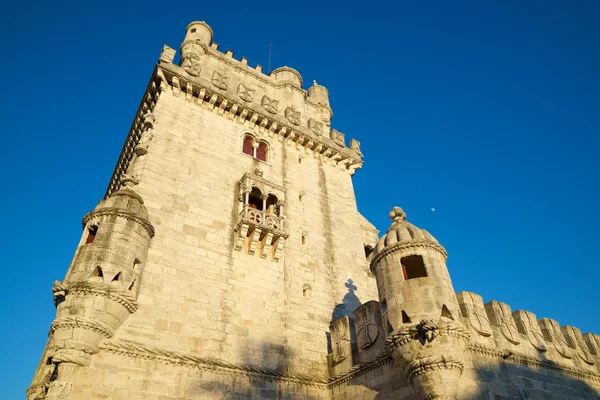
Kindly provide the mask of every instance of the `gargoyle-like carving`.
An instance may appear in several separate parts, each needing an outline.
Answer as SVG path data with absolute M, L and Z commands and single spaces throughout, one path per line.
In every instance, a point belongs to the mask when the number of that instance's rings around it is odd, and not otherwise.
M 536 318 L 535 314 L 527 311 L 522 310 L 518 310 L 513 313 L 513 316 L 516 322 L 519 332 L 526 334 L 530 342 L 534 348 L 541 352 L 546 352 L 547 348 L 541 331 Z
M 330 138 L 337 144 L 343 147 L 345 146 L 344 135 L 344 134 L 340 132 L 335 129 L 331 129 L 330 134 Z
M 247 87 L 242 83 L 240 83 L 238 87 L 237 92 L 238 96 L 243 100 L 247 102 L 251 102 L 253 101 L 253 97 L 255 90 Z
M 55 281 L 52 289 L 54 300 L 54 304 L 56 308 L 65 298 L 68 293 L 69 286 L 65 283 L 59 281 Z
M 521 340 L 514 320 L 513 319 L 510 307 L 508 304 L 495 301 L 490 301 L 484 305 L 491 323 L 496 326 L 500 327 L 500 330 L 506 339 L 513 344 L 520 344 Z
M 551 342 L 556 351 L 564 358 L 571 359 L 572 357 L 571 351 L 569 349 L 566 340 L 561 332 L 559 323 L 553 319 L 544 318 L 538 321 L 543 334 L 546 341 Z
M 153 138 L 153 131 L 152 129 L 148 129 L 142 133 L 139 143 L 135 146 L 134 150 L 135 152 L 138 156 L 147 154 L 148 152 L 149 144 L 150 142 Z
M 218 71 L 214 71 L 211 80 L 212 84 L 216 87 L 223 90 L 227 90 L 229 81 L 229 78 L 224 74 L 219 73 Z
M 161 51 L 160 58 L 158 59 L 162 62 L 168 63 L 172 63 L 176 52 L 175 50 L 166 45 L 164 45 Z
M 374 301 L 369 302 L 364 304 L 357 308 L 354 313 L 357 340 L 358 346 L 364 349 L 374 344 L 378 337 L 379 333 L 379 328 L 381 325 L 381 311 L 378 303 Z
M 188 73 L 193 76 L 199 76 L 201 71 L 200 59 L 196 56 L 192 54 L 191 55 L 187 55 L 184 59 L 181 65 L 182 68 Z
M 349 320 L 347 316 L 346 316 L 337 320 L 330 325 L 330 329 L 332 344 L 332 358 L 334 363 L 339 363 L 348 357 L 351 339 Z
M 588 347 L 585 342 L 579 329 L 572 326 L 563 326 L 561 330 L 563 334 L 566 339 L 575 350 L 580 359 L 589 365 L 593 365 L 595 363 L 591 355 Z
M 66 399 L 70 394 L 72 390 L 72 383 L 68 382 L 60 381 L 55 381 L 50 384 L 45 399 L 48 400 L 59 400 Z
M 284 114 L 286 118 L 290 122 L 295 125 L 300 125 L 301 114 L 300 111 L 296 110 L 295 106 L 291 106 L 286 108 Z
M 265 95 L 265 96 L 262 97 L 261 104 L 263 108 L 267 111 L 274 114 L 277 113 L 278 105 L 278 101 L 274 99 L 271 99 Z
M 151 112 L 147 112 L 143 117 L 143 124 L 145 129 L 153 129 L 157 122 L 157 119 L 155 115 Z
M 352 138 L 350 141 L 350 149 L 354 151 L 359 157 L 362 157 L 363 155 L 361 151 L 360 150 L 360 142 Z
M 132 174 L 123 174 L 121 177 L 121 183 L 126 187 L 131 187 L 136 185 L 139 184 L 139 179 L 136 175 Z
M 324 126 L 323 122 L 321 122 L 312 118 L 311 117 L 308 121 L 308 126 L 310 130 L 318 136 L 322 135 Z
M 457 296 L 463 316 L 466 316 L 471 326 L 476 332 L 482 336 L 488 337 L 492 335 L 492 331 L 489 320 L 486 315 L 482 297 L 475 293 L 461 291 Z

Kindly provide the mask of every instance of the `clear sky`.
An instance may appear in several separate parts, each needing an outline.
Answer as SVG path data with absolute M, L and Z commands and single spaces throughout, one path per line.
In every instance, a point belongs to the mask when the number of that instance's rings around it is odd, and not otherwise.
M 81 219 L 101 198 L 163 43 L 178 49 L 189 21 L 207 20 L 222 50 L 229 49 L 266 69 L 269 43 L 273 43 L 272 67 L 288 65 L 300 71 L 308 88 L 314 78 L 329 89 L 334 116 L 331 126 L 360 141 L 366 165 L 353 177 L 360 211 L 383 232 L 389 225 L 388 212 L 395 204 L 403 207 L 411 222 L 430 231 L 449 251 L 448 265 L 456 291 L 468 290 L 533 313 L 600 334 L 598 238 L 600 191 L 600 77 L 600 1 L 559 1 L 319 2 L 214 2 L 206 1 L 182 2 L 12 2 L 0 26 L 2 52 L 0 101 L 3 185 L 0 203 L 4 214 L 0 238 L 3 250 L 4 303 L 1 309 L 4 399 L 23 398 L 43 348 L 54 311 L 50 289 L 54 280 L 63 280 L 81 233 Z

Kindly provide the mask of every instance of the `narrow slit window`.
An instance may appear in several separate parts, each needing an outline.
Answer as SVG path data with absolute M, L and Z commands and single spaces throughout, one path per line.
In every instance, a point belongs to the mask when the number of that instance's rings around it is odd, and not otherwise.
M 88 236 L 87 236 L 85 244 L 88 244 L 94 242 L 95 238 L 96 235 L 98 230 L 98 226 L 97 225 L 93 225 L 88 228 Z
M 267 162 L 268 149 L 266 144 L 264 143 L 260 143 L 257 149 L 257 151 L 256 158 L 257 158 L 262 161 Z
M 381 313 L 383 314 L 387 312 L 387 302 L 384 298 L 381 302 Z
M 423 260 L 422 256 L 418 255 L 412 255 L 405 257 L 401 258 L 401 263 L 404 279 L 407 280 L 416 278 L 427 277 L 427 272 Z
M 250 137 L 246 137 L 244 138 L 243 147 L 243 153 L 252 156 L 254 156 L 254 152 L 253 143 L 252 139 Z

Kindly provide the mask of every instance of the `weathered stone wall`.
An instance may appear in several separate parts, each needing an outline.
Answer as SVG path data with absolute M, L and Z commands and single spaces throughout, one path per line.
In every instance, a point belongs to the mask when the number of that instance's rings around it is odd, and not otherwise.
M 246 368 L 259 368 L 262 372 L 304 377 L 303 388 L 311 378 L 324 383 L 327 378 L 327 329 L 334 315 L 350 315 L 356 306 L 376 297 L 375 279 L 369 274 L 363 244 L 376 241 L 376 230 L 357 212 L 350 173 L 301 145 L 269 133 L 248 122 L 210 109 L 210 104 L 198 105 L 169 88 L 162 93 L 153 110 L 155 121 L 147 154 L 137 158 L 127 172 L 140 181 L 134 188 L 143 198 L 156 233 L 151 243 L 140 286 L 138 309 L 108 343 L 132 342 L 146 349 L 167 347 L 177 354 L 220 360 Z M 248 253 L 248 240 L 241 251 L 234 250 L 235 226 L 239 217 L 239 182 L 245 173 L 253 173 L 258 167 L 262 172 L 262 180 L 285 188 L 285 230 L 289 233 L 280 262 Z M 111 393 L 128 393 L 146 398 L 143 386 L 135 389 L 125 381 L 109 379 L 100 387 L 88 380 L 106 370 L 135 379 L 148 379 L 147 364 L 129 366 L 131 354 L 99 356 L 75 384 L 86 386 L 81 393 L 107 396 Z M 189 379 L 189 368 L 154 363 L 150 369 L 165 382 L 178 382 L 181 388 L 169 395 L 177 399 L 189 390 L 198 393 L 202 387 L 232 387 L 239 385 L 225 376 L 211 377 L 202 372 Z M 267 164 L 242 153 L 242 141 L 246 132 L 268 143 L 270 155 Z M 261 390 L 286 392 L 282 384 L 266 384 Z M 310 390 L 326 393 L 326 385 Z

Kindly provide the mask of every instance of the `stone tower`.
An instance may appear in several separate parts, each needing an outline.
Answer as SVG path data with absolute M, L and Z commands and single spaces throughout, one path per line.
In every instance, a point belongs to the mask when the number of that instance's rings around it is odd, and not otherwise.
M 58 312 L 27 398 L 110 399 L 191 398 L 221 398 L 217 393 L 225 390 L 254 397 L 305 395 L 319 398 L 327 396 L 327 364 L 329 325 L 338 316 L 350 316 L 357 305 L 376 298 L 376 287 L 365 256 L 365 244 L 375 243 L 377 230 L 357 211 L 351 177 L 362 164 L 359 143 L 353 139 L 347 148 L 343 134 L 329 127 L 332 113 L 326 88 L 315 83 L 306 91 L 298 71 L 283 66 L 266 75 L 259 66 L 250 67 L 246 58 L 234 59 L 232 51 L 219 52 L 212 30 L 205 22 L 193 22 L 186 28 L 179 65 L 173 64 L 175 51 L 164 46 L 120 156 L 104 200 L 84 219 L 84 234 L 65 279 L 53 286 Z
M 27 400 L 52 399 L 176 400 L 205 399 L 473 399 L 560 398 L 595 399 L 600 393 L 600 337 L 534 314 L 493 300 L 486 303 L 474 292 L 455 293 L 446 263 L 447 251 L 431 234 L 406 221 L 406 215 L 398 206 L 391 211 L 392 225 L 380 239 L 377 230 L 358 212 L 351 177 L 363 165 L 359 142 L 351 138 L 347 147 L 343 134 L 331 127 L 332 112 L 328 90 L 315 82 L 305 91 L 300 73 L 284 66 L 264 75 L 260 66 L 219 50 L 210 27 L 202 21 L 187 26 L 178 64 L 173 63 L 176 51 L 165 45 L 148 84 L 103 199 L 83 220 L 83 234 L 64 279 L 52 287 L 57 314 L 27 395 Z

